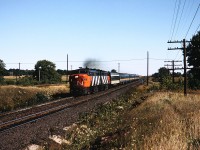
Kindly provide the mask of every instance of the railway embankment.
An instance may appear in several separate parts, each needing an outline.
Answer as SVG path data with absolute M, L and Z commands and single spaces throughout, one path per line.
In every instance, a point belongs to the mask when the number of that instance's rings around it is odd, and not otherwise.
M 181 93 L 177 92 L 170 92 L 154 90 L 158 88 L 158 85 L 149 86 L 141 85 L 137 87 L 127 87 L 126 90 L 120 90 L 116 93 L 112 93 L 106 96 L 100 97 L 76 107 L 59 112 L 46 117 L 44 119 L 35 121 L 22 127 L 19 127 L 9 132 L 1 133 L 5 139 L 1 139 L 1 146 L 12 149 L 13 147 L 20 149 L 30 148 L 47 149 L 128 149 L 182 149 L 191 150 L 200 148 L 200 95 L 196 93 L 190 94 L 186 97 Z M 11 143 L 14 145 L 5 145 Z M 16 143 L 12 141 L 16 139 Z M 24 135 L 28 136 L 25 139 Z M 12 140 L 7 139 L 7 138 L 11 138 Z
M 64 136 L 66 141 L 61 146 L 55 142 L 50 144 L 48 148 L 58 147 L 66 149 L 128 149 L 176 149 L 191 150 L 200 148 L 200 94 L 189 94 L 186 98 L 182 93 L 174 92 L 164 92 L 160 91 L 154 92 L 147 90 L 145 86 L 140 86 L 137 90 L 135 89 L 130 90 L 129 92 L 113 101 L 100 106 L 96 110 L 82 114 L 79 119 L 79 123 L 73 125 L 66 128 Z

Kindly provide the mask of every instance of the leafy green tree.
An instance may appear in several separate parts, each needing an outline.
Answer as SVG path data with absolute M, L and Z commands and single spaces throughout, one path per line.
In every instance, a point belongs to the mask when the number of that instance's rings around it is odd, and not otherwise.
M 188 64 L 189 67 L 190 65 L 192 69 L 188 72 L 189 74 L 189 86 L 192 88 L 196 88 L 200 89 L 200 68 L 199 70 L 200 66 L 200 32 L 197 33 L 197 34 L 193 36 L 190 43 L 187 47 L 187 51 L 186 53 Z
M 56 67 L 54 63 L 50 61 L 46 60 L 41 60 L 37 62 L 35 66 L 35 70 L 33 75 L 39 82 L 39 80 L 43 83 L 57 83 L 61 81 L 61 77 L 56 71 Z
M 169 77 L 170 75 L 169 70 L 167 68 L 163 67 L 161 67 L 158 71 L 159 81 L 162 82 L 163 82 L 163 79 Z
M 67 74 L 67 70 L 63 70 L 59 69 L 56 71 L 61 75 L 66 75 Z
M 153 76 L 152 81 L 157 82 L 159 82 L 159 73 L 154 73 L 153 75 L 152 73 L 152 78 Z
M 4 75 L 5 67 L 5 62 L 4 64 L 3 60 L 0 59 L 0 76 L 3 76 Z
M 170 73 L 168 69 L 164 67 L 161 67 L 158 71 L 158 76 L 159 78 L 158 79 L 160 83 L 161 87 L 161 89 L 171 90 L 176 89 L 176 88 L 175 84 L 172 83 L 172 79 L 170 75 Z
M 3 60 L 0 59 L 0 83 L 1 85 L 4 81 L 4 78 L 3 78 L 5 71 L 5 62 L 4 64 Z

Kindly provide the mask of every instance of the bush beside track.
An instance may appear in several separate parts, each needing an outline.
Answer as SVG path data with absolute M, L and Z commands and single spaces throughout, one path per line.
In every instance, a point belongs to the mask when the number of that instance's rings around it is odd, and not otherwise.
M 145 86 L 141 86 L 136 89 L 132 88 L 125 94 L 119 97 L 111 102 L 108 102 L 104 104 L 99 105 L 96 109 L 89 112 L 81 113 L 79 116 L 79 123 L 71 126 L 66 133 L 66 140 L 68 140 L 70 144 L 68 145 L 62 145 L 62 148 L 59 149 L 109 149 L 115 147 L 119 148 L 123 145 L 129 135 L 130 125 L 131 124 L 126 121 L 130 120 L 125 116 L 127 116 L 127 112 L 141 104 L 148 96 L 152 95 L 152 92 L 148 92 L 148 90 Z M 51 146 L 56 147 L 55 145 L 51 145 L 50 147 L 46 147 L 47 149 L 51 149 Z
M 158 92 L 151 90 L 158 86 L 153 85 L 150 89 L 145 86 L 141 86 L 136 89 L 132 89 L 126 94 L 108 103 L 99 106 L 97 109 L 90 112 L 80 114 L 79 123 L 72 125 L 65 134 L 65 137 L 69 144 L 62 145 L 59 149 L 126 149 L 177 149 L 196 149 L 200 148 L 200 125 L 199 127 L 200 121 L 199 117 L 200 115 L 200 95 L 190 95 L 185 98 L 183 94 L 168 92 Z M 56 147 L 50 144 L 48 148 Z

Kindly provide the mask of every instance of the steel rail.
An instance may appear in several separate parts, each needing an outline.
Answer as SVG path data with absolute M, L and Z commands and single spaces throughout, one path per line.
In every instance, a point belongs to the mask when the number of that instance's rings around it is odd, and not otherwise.
M 53 113 L 55 113 L 68 108 L 76 106 L 89 101 L 90 100 L 94 100 L 94 99 L 102 96 L 119 90 L 128 86 L 129 86 L 134 83 L 134 86 L 141 84 L 141 81 L 139 80 L 128 84 L 123 85 L 114 89 L 109 90 L 107 91 L 96 93 L 97 95 L 78 101 L 69 102 L 69 103 L 52 108 L 42 111 L 25 116 L 1 123 L 0 124 L 0 132 L 4 131 L 4 130 L 12 128 L 25 123 L 28 122 L 36 120 L 45 116 L 49 115 Z

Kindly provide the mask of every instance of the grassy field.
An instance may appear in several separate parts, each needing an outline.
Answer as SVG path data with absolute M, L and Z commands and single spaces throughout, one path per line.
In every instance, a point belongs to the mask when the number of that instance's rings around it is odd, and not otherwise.
M 69 93 L 69 85 L 65 84 L 67 78 L 65 77 L 67 76 L 62 76 L 62 81 L 63 84 L 50 85 L 44 84 L 32 86 L 6 85 L 1 85 L 0 88 L 0 112 L 3 112 L 17 109 L 42 103 L 48 101 L 52 100 L 55 98 L 59 98 L 61 95 L 62 97 Z M 19 80 L 19 77 L 16 78 L 16 76 L 4 76 L 5 81 L 12 81 L 12 84 L 15 84 L 16 80 Z M 24 76 L 20 76 L 21 80 Z
M 62 95 L 67 95 L 65 94 L 69 93 L 69 85 L 64 84 L 61 84 L 57 85 L 48 85 L 28 86 L 18 86 L 12 85 L 4 86 L 0 86 L 0 112 L 12 110 L 29 106 L 46 101 L 52 100 L 54 97 L 58 97 Z
M 191 149 L 191 150 L 200 148 L 200 95 L 188 95 L 188 97 L 184 97 L 183 94 L 175 93 L 165 93 L 159 92 L 149 99 L 139 107 L 130 111 L 129 116 L 132 120 L 131 128 L 131 144 L 134 149 L 160 149 L 164 150 L 164 149 L 168 150 L 172 149 L 175 150 L 182 149 L 184 150 Z
M 146 94 L 141 96 L 142 91 L 143 91 L 147 88 L 141 85 L 137 90 L 132 90 L 127 94 L 115 101 L 101 106 L 95 111 L 80 115 L 81 124 L 74 124 L 73 126 L 69 127 L 66 133 L 66 140 L 71 144 L 64 144 L 62 148 L 67 149 L 104 149 L 143 150 L 194 150 L 200 149 L 200 95 L 191 94 L 186 97 L 182 94 L 178 93 L 164 92 L 155 92 L 152 97 L 152 92 Z M 147 98 L 144 102 L 145 96 Z M 143 102 L 139 104 L 142 100 Z
M 18 80 L 19 76 L 15 77 L 17 76 L 4 76 L 4 79 L 7 81 L 16 81 L 16 77 Z M 67 76 L 66 75 L 62 75 L 61 77 L 61 81 L 64 82 L 66 82 L 67 78 Z M 20 76 L 20 78 L 26 77 L 24 76 Z

